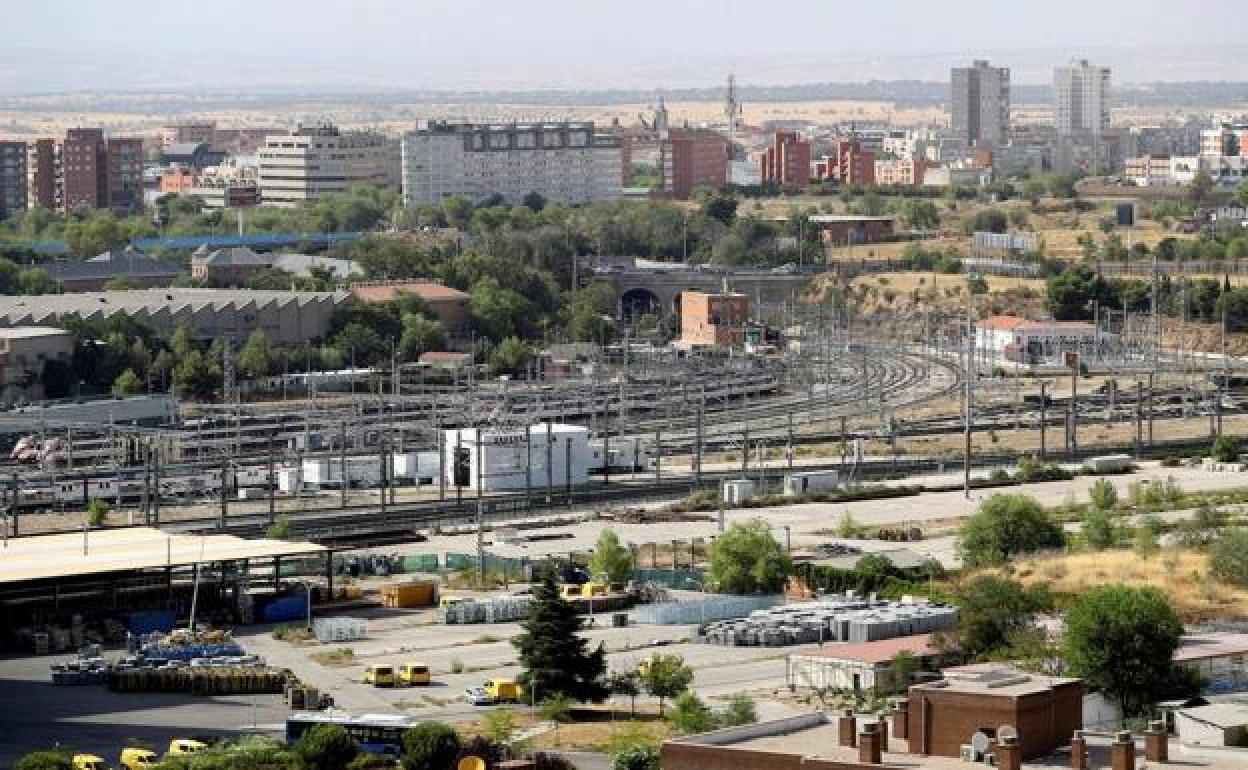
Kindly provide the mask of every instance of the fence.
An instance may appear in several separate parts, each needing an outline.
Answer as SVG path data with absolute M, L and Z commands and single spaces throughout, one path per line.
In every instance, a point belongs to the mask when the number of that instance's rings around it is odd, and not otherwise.
M 635 622 L 665 625 L 697 624 L 732 618 L 744 617 L 755 611 L 772 607 L 783 603 L 784 597 L 780 595 L 767 595 L 763 596 L 727 596 L 684 602 L 669 602 L 640 607 L 634 614 Z
M 632 572 L 632 581 L 636 583 L 654 583 L 670 589 L 703 590 L 705 582 L 705 573 L 699 570 L 683 569 L 674 569 L 636 568 Z

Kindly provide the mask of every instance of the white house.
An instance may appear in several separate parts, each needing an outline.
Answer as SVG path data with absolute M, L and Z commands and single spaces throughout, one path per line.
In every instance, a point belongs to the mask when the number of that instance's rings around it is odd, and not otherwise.
M 1055 358 L 1068 351 L 1086 351 L 1094 348 L 1098 337 L 1096 327 L 1091 323 L 1048 320 L 1030 320 L 1014 316 L 993 316 L 976 322 L 976 345 L 977 349 L 1001 355 L 1008 360 L 1029 363 Z
M 591 462 L 588 429 L 582 426 L 543 423 L 517 429 L 482 432 L 475 428 L 453 429 L 444 432 L 444 471 L 447 485 L 483 491 L 523 490 L 527 486 L 536 492 L 549 487 L 559 488 L 587 483 Z

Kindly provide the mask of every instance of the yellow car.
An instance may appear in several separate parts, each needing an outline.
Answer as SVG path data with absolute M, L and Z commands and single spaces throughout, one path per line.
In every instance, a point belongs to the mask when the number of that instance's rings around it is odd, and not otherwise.
M 123 770 L 147 770 L 159 764 L 160 760 L 156 752 L 141 748 L 126 748 L 120 753 L 119 764 Z
M 166 753 L 166 757 L 188 756 L 202 752 L 207 749 L 207 744 L 193 739 L 175 739 L 170 740 L 168 749 Z
M 394 667 L 390 665 L 371 665 L 366 667 L 363 681 L 367 684 L 371 684 L 375 687 L 392 687 L 396 684 Z
M 72 759 L 72 765 L 75 770 L 109 770 L 109 767 L 103 758 L 90 754 L 75 754 Z
M 397 678 L 398 684 L 405 686 L 422 686 L 431 684 L 431 676 L 429 667 L 425 664 L 421 663 L 407 663 L 399 666 L 397 674 Z

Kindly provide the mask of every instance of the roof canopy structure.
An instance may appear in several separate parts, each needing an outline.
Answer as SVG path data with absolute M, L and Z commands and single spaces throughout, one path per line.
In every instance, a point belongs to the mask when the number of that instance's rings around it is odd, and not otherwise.
M 269 540 L 248 540 L 228 535 L 195 536 L 169 533 L 153 528 L 140 527 L 111 529 L 70 534 L 44 535 L 9 539 L 0 550 L 0 585 L 10 585 L 27 581 L 100 575 L 107 573 L 284 556 L 304 556 L 325 553 L 325 547 L 310 543 Z

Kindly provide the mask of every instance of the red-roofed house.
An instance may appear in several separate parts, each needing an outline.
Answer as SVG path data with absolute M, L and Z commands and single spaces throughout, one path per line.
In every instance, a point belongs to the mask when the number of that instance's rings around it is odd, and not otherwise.
M 1110 336 L 1106 334 L 1099 335 L 1095 326 L 1087 322 L 1044 320 L 1030 320 L 1015 316 L 1002 315 L 981 319 L 976 324 L 976 348 L 1003 355 L 1005 359 L 1025 363 L 1033 363 L 1046 359 L 1058 358 L 1065 352 L 1075 352 L 1088 353 L 1094 349 L 1099 339 Z
M 450 340 L 467 339 L 470 327 L 469 294 L 432 281 L 383 281 L 351 284 L 350 290 L 353 297 L 366 302 L 382 303 L 393 301 L 403 294 L 414 296 L 422 300 L 444 325 Z
M 891 663 L 900 652 L 907 651 L 918 660 L 921 670 L 935 671 L 946 652 L 935 646 L 931 633 L 858 643 L 830 642 L 816 646 L 808 646 L 788 655 L 785 678 L 791 687 L 820 689 L 829 688 L 851 689 L 858 691 L 876 689 L 886 692 L 902 692 L 909 683 L 897 681 Z

